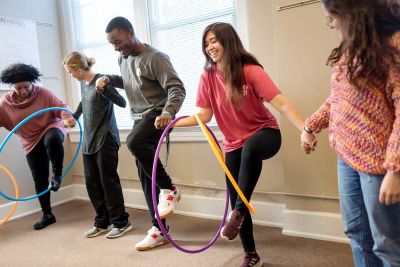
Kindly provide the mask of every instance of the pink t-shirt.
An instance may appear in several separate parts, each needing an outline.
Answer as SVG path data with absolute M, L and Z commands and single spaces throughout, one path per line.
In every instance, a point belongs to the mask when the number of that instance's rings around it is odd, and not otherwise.
M 48 90 L 44 88 L 34 85 L 32 93 L 29 97 L 22 102 L 18 103 L 15 103 L 12 97 L 13 90 L 5 95 L 0 99 L 0 127 L 3 127 L 10 131 L 19 123 L 24 119 L 33 113 L 44 108 L 55 107 L 61 107 L 69 109 L 70 108 Z M 51 128 L 59 128 L 65 135 L 66 131 L 61 124 L 61 118 L 71 117 L 71 114 L 63 111 L 49 111 L 37 116 L 33 118 L 16 131 L 15 134 L 19 136 L 23 148 L 25 153 L 28 154 L 41 139 L 47 130 Z
M 221 73 L 215 64 L 211 69 L 204 71 L 201 76 L 198 91 L 196 105 L 201 108 L 210 108 L 213 112 L 219 128 L 224 136 L 223 143 L 225 147 L 225 151 L 229 152 L 242 147 L 247 139 L 260 130 L 264 128 L 279 128 L 277 121 L 273 115 L 263 104 L 264 101 L 269 102 L 280 92 L 273 82 L 263 69 L 257 65 L 245 65 L 244 70 L 245 82 L 242 90 L 244 97 L 240 107 L 235 107 L 230 103 L 224 83 L 224 79 Z

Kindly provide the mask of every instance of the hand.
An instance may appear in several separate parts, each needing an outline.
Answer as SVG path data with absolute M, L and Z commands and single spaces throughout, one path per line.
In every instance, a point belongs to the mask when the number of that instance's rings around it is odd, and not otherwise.
M 76 123 L 76 120 L 72 117 L 68 117 L 70 118 L 66 118 L 62 120 L 62 126 L 65 128 L 71 128 L 75 127 Z
M 385 176 L 382 182 L 380 189 L 379 200 L 381 204 L 386 205 L 390 205 L 398 203 L 400 203 L 400 171 L 396 172 L 388 171 Z
M 99 78 L 96 81 L 96 91 L 99 93 L 103 93 L 106 88 L 106 87 L 110 80 L 109 79 L 107 76 L 103 76 Z
M 309 133 L 304 130 L 303 131 L 301 135 L 301 145 L 302 149 L 306 154 L 310 154 L 312 152 L 310 151 L 315 151 L 315 148 L 317 144 L 317 140 L 315 135 L 313 133 Z
M 167 113 L 164 113 L 157 117 L 156 116 L 155 122 L 154 124 L 156 129 L 160 129 L 162 130 L 172 121 L 172 117 L 171 115 Z

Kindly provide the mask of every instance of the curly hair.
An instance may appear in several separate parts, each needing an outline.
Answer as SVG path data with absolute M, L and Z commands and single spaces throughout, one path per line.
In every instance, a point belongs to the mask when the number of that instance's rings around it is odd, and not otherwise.
M 339 17 L 347 22 L 344 30 L 347 34 L 347 38 L 338 47 L 333 50 L 328 59 L 328 65 L 332 66 L 344 59 L 343 63 L 347 71 L 347 78 L 352 84 L 357 85 L 359 81 L 364 80 L 381 85 L 386 84 L 388 75 L 385 70 L 388 63 L 396 65 L 400 63 L 400 52 L 395 49 L 391 44 L 391 38 L 396 32 L 400 31 L 400 16 L 398 13 L 398 7 L 389 1 L 361 0 L 322 0 L 322 2 L 329 13 Z
M 39 76 L 40 78 L 41 74 L 38 69 L 31 65 L 29 65 L 21 63 L 17 63 L 9 66 L 1 72 L 0 77 L 0 81 L 5 84 L 14 84 L 20 82 L 29 82 L 33 83 L 37 81 L 40 81 Z

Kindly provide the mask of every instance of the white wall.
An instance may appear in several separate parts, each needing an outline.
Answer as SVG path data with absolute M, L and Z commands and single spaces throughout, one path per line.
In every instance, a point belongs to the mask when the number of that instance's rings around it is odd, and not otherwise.
M 36 22 L 40 62 L 40 70 L 43 75 L 42 80 L 43 86 L 49 89 L 61 99 L 65 101 L 64 75 L 61 63 L 62 58 L 57 4 L 57 0 L 17 0 L 0 0 L 0 16 L 14 18 L 27 19 Z M 14 136 L 7 145 L 0 155 L 0 163 L 10 170 L 15 176 L 18 182 L 21 196 L 27 196 L 35 193 L 32 177 L 26 161 L 26 159 L 20 144 L 18 137 Z M 6 174 L 0 173 L 0 190 L 14 197 L 14 189 Z M 0 142 L 7 135 L 8 131 L 0 129 Z M 69 153 L 69 146 L 67 144 L 65 162 L 68 164 L 70 158 Z M 10 202 L 0 197 L 0 209 L 2 204 Z M 40 207 L 37 200 L 34 200 L 34 208 Z M 0 97 L 4 95 L 6 91 L 0 91 Z

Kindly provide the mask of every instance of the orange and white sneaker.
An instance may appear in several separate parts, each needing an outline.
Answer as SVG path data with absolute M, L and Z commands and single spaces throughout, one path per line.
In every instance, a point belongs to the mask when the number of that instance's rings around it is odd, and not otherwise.
M 135 249 L 139 251 L 145 251 L 153 248 L 157 246 L 168 244 L 169 242 L 162 234 L 160 230 L 157 227 L 153 226 L 147 233 L 147 235 L 143 240 L 139 242 L 135 245 Z
M 161 219 L 163 219 L 172 214 L 175 208 L 177 203 L 179 202 L 181 197 L 180 191 L 174 184 L 173 186 L 173 190 L 165 189 L 160 190 L 159 198 L 158 211 Z

